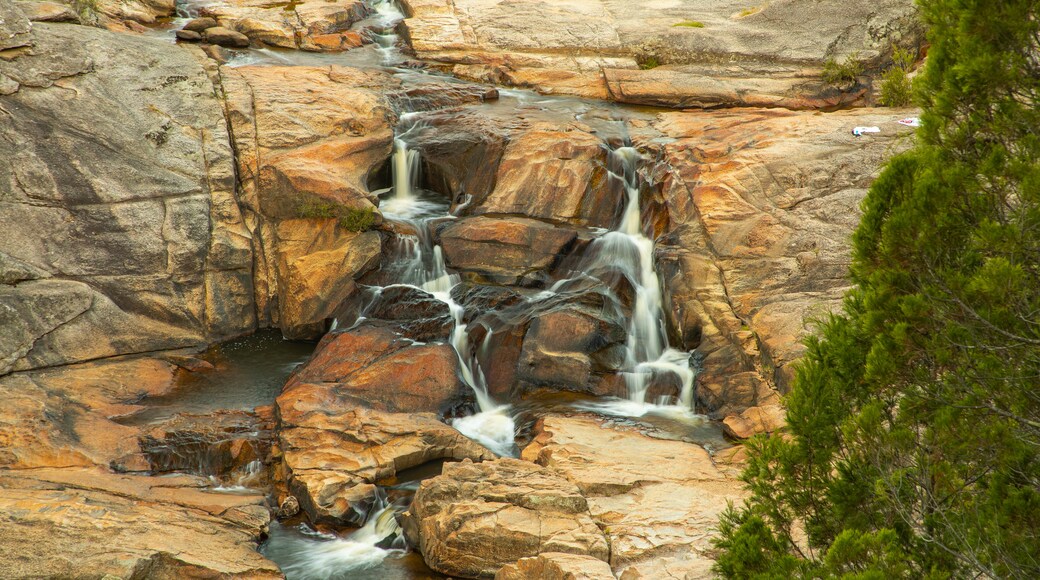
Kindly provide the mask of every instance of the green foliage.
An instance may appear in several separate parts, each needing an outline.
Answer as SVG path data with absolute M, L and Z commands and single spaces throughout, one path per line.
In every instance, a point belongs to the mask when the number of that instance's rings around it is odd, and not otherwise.
M 375 224 L 376 216 L 374 210 L 370 208 L 358 209 L 323 200 L 313 200 L 299 205 L 297 212 L 298 217 L 312 219 L 338 219 L 338 225 L 344 229 L 357 232 L 369 230 Z
M 845 296 L 842 312 L 821 321 L 796 372 L 793 390 L 787 398 L 788 433 L 748 442 L 749 460 L 743 476 L 752 495 L 746 505 L 722 516 L 717 572 L 725 578 L 1040 578 L 1040 101 L 1040 3 L 1030 0 L 984 3 L 971 0 L 922 0 L 922 13 L 930 27 L 931 50 L 915 91 L 924 110 L 915 148 L 891 160 L 864 199 L 862 221 L 854 236 L 851 275 L 856 287 Z
M 700 28 L 706 27 L 703 22 L 697 21 L 687 20 L 677 23 L 672 26 L 675 27 Z
M 97 0 L 71 0 L 71 6 L 80 18 L 81 21 L 86 24 L 93 24 L 98 21 L 100 8 Z
M 864 65 L 859 59 L 859 53 L 853 53 L 846 56 L 844 60 L 840 63 L 832 57 L 827 59 L 824 64 L 823 73 L 823 79 L 825 83 L 837 86 L 854 83 L 864 71 Z
M 639 62 L 640 69 L 647 70 L 652 69 L 660 66 L 658 59 L 654 56 L 651 55 L 644 58 Z
M 886 71 L 882 77 L 881 94 L 880 101 L 883 106 L 894 107 L 910 105 L 912 98 L 913 87 L 909 75 L 914 63 L 914 55 L 911 51 L 893 47 L 893 66 Z

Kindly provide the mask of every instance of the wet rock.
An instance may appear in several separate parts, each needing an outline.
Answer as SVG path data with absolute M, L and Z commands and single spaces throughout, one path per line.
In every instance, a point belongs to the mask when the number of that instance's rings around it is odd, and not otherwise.
M 577 237 L 575 232 L 530 219 L 474 217 L 449 223 L 439 231 L 439 239 L 448 266 L 456 269 L 475 273 L 493 282 L 504 284 L 544 284 L 548 278 L 547 274 L 558 262 Z
M 504 458 L 477 464 L 466 462 L 445 465 L 443 475 L 422 482 L 408 516 L 415 519 L 420 542 L 419 547 L 429 567 L 443 573 L 465 577 L 491 577 L 501 568 L 522 558 L 550 552 L 584 555 L 603 560 L 608 558 L 608 549 L 603 535 L 590 518 L 586 502 L 574 485 L 548 470 L 528 462 Z
M 658 241 L 659 273 L 669 296 L 666 313 L 674 338 L 696 346 L 703 363 L 697 382 L 698 399 L 720 419 L 730 417 L 733 433 L 776 428 L 779 392 L 786 392 L 793 376 L 792 364 L 804 351 L 805 320 L 820 316 L 837 307 L 848 285 L 849 237 L 859 218 L 858 205 L 886 158 L 900 148 L 910 130 L 895 122 L 913 111 L 893 109 L 863 109 L 822 114 L 747 109 L 742 111 L 662 114 L 653 126 L 672 140 L 659 154 L 669 168 L 661 178 L 672 231 Z M 867 141 L 851 135 L 852 126 L 880 126 L 883 131 Z M 763 420 L 740 416 L 746 409 L 760 406 Z M 649 132 L 635 141 L 648 144 L 660 134 Z
M 451 297 L 458 304 L 464 308 L 465 312 L 464 320 L 468 323 L 474 319 L 490 313 L 506 309 L 520 303 L 524 300 L 524 295 L 516 289 L 501 286 L 497 286 L 460 283 L 451 289 Z
M 188 30 L 179 30 L 175 32 L 176 39 L 180 40 L 193 42 L 202 41 L 203 35 L 199 32 Z
M 411 286 L 397 285 L 381 289 L 363 311 L 366 325 L 384 326 L 406 337 L 419 342 L 440 341 L 447 341 L 454 326 L 454 319 L 447 304 L 427 292 Z
M 255 327 L 250 238 L 235 198 L 235 173 L 227 128 L 213 84 L 194 51 L 170 50 L 169 44 L 155 39 L 116 34 L 90 27 L 38 22 L 33 25 L 34 50 L 0 60 L 0 79 L 10 79 L 13 90 L 5 96 L 6 121 L 0 129 L 0 182 L 7 193 L 0 212 L 5 234 L 0 237 L 0 253 L 32 270 L 31 280 L 0 288 L 0 373 L 100 358 L 196 345 L 247 332 Z M 140 62 L 158 62 L 141 73 Z
M 552 552 L 541 554 L 535 557 L 522 558 L 515 563 L 503 567 L 495 574 L 495 580 L 611 580 L 615 578 L 608 563 L 590 556 Z
M 340 396 L 336 385 L 295 382 L 277 400 L 279 419 L 278 442 L 282 452 L 283 470 L 290 492 L 295 495 L 311 521 L 335 523 L 360 522 L 375 493 L 375 483 L 394 476 L 397 472 L 438 459 L 492 459 L 494 454 L 468 439 L 430 413 L 388 413 L 358 406 L 356 399 Z
M 598 418 L 549 416 L 540 420 L 535 426 L 533 442 L 522 451 L 523 458 L 537 463 L 573 482 L 587 500 L 591 517 L 606 533 L 610 548 L 610 565 L 614 573 L 623 578 L 711 577 L 711 539 L 720 514 L 729 501 L 736 502 L 743 497 L 740 484 L 714 465 L 708 453 L 702 447 L 689 443 L 652 438 L 633 429 L 609 424 Z
M 483 199 L 474 200 L 473 208 L 466 211 L 475 214 L 513 214 L 586 226 L 611 227 L 623 201 L 614 197 L 608 185 L 605 166 L 606 154 L 600 139 L 587 132 L 575 130 L 560 130 L 555 126 L 539 123 L 518 135 L 507 144 L 498 168 L 494 190 Z
M 224 25 L 245 35 L 251 40 L 265 46 L 316 51 L 327 50 L 342 50 L 341 45 L 328 43 L 328 35 L 345 32 L 354 24 L 369 14 L 370 10 L 361 0 L 347 0 L 332 2 L 321 0 L 302 0 L 285 3 L 272 3 L 265 0 L 230 0 L 216 5 L 205 6 L 199 10 L 205 16 L 217 19 Z
M 244 411 L 219 411 L 204 415 L 179 414 L 157 426 L 151 428 L 139 438 L 140 447 L 149 464 L 149 471 L 153 473 L 181 472 L 215 478 L 223 483 L 240 484 L 245 482 L 254 487 L 262 484 L 266 478 L 260 466 L 270 462 L 273 425 L 268 424 L 252 413 Z
M 211 28 L 218 27 L 218 22 L 214 18 L 204 17 L 198 17 L 190 20 L 182 27 L 182 30 L 195 32 L 197 33 L 201 33 Z
M 578 305 L 566 305 L 534 317 L 523 339 L 523 346 L 517 366 L 517 379 L 521 389 L 546 388 L 595 393 L 599 380 L 598 375 L 619 370 L 623 361 L 622 347 L 627 333 L 617 320 L 609 320 L 602 309 L 598 311 Z
M 294 300 L 285 288 L 279 286 L 278 230 L 280 221 L 306 218 L 323 221 L 321 227 L 310 229 L 315 235 L 326 231 L 327 224 L 371 215 L 371 225 L 377 225 L 381 219 L 366 186 L 370 174 L 390 156 L 393 133 L 383 92 L 397 83 L 389 74 L 376 70 L 363 71 L 341 67 L 292 67 L 221 67 L 227 110 L 236 149 L 244 212 L 254 237 L 256 301 L 261 323 L 279 326 L 281 299 Z M 343 279 L 339 273 L 326 272 L 322 278 Z M 294 236 L 302 250 L 308 247 L 303 238 Z
M 300 504 L 296 497 L 289 495 L 281 503 L 277 515 L 280 518 L 290 518 L 296 515 L 300 512 Z
M 278 303 L 280 328 L 287 338 L 316 339 L 326 330 L 326 320 L 331 318 L 336 307 L 355 291 L 354 280 L 378 264 L 381 251 L 381 239 L 378 233 L 371 231 L 359 233 L 346 230 L 334 219 L 290 219 L 279 222 L 275 230 L 276 279 L 280 295 Z
M 233 30 L 223 27 L 218 26 L 206 29 L 203 35 L 206 42 L 226 47 L 239 48 L 245 48 L 249 46 L 249 38 L 245 35 Z
M 419 57 L 446 65 L 459 77 L 515 86 L 531 87 L 541 92 L 677 107 L 756 106 L 825 107 L 854 100 L 864 92 L 861 86 L 832 88 L 823 86 L 820 79 L 825 60 L 856 54 L 874 74 L 892 44 L 917 48 L 924 40 L 913 6 L 897 0 L 854 6 L 835 0 L 764 4 L 747 11 L 737 5 L 696 0 L 681 0 L 667 7 L 622 5 L 616 0 L 594 0 L 553 7 L 551 27 L 542 23 L 545 6 L 539 3 L 499 3 L 490 8 L 475 0 L 406 0 L 405 34 Z M 696 22 L 701 26 L 681 26 L 685 22 Z M 614 17 L 623 10 L 626 18 Z
M 483 200 L 494 189 L 500 161 L 511 133 L 510 128 L 480 112 L 464 108 L 428 114 L 423 117 L 435 130 L 425 131 L 416 136 L 416 145 L 422 152 L 424 178 L 431 189 L 445 193 L 453 200 L 453 212 L 471 204 L 476 200 Z
M 445 344 L 418 345 L 386 328 L 363 326 L 354 330 L 330 333 L 323 338 L 312 357 L 290 379 L 285 389 L 285 395 L 299 388 L 309 396 L 319 393 L 339 401 L 338 405 L 357 404 L 392 413 L 445 411 L 460 398 L 466 387 L 459 378 L 459 361 L 452 346 Z

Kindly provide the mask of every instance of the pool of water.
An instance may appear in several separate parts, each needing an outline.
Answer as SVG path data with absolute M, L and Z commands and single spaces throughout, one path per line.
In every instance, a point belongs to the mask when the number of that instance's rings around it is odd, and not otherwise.
M 179 371 L 176 388 L 168 395 L 145 399 L 140 402 L 147 409 L 119 421 L 129 425 L 143 425 L 160 422 L 178 413 L 208 413 L 223 409 L 240 410 L 251 410 L 257 407 L 272 404 L 292 371 L 309 358 L 315 347 L 313 342 L 283 340 L 280 330 L 263 329 L 249 336 L 215 345 L 197 357 L 212 363 L 215 368 L 193 372 Z

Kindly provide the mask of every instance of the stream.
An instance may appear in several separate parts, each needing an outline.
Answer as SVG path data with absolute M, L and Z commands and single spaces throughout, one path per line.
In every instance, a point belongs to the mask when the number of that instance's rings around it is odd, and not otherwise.
M 628 139 L 628 122 L 645 114 L 638 109 L 568 97 L 548 97 L 521 90 L 500 90 L 498 99 L 462 107 L 476 115 L 503 118 L 518 117 L 558 123 L 579 120 L 593 128 L 607 154 L 608 185 L 620 204 L 612 227 L 582 229 L 582 251 L 567 257 L 544 282 L 517 289 L 517 300 L 471 312 L 460 298 L 473 283 L 448 267 L 435 231 L 446 221 L 455 220 L 470 202 L 424 188 L 422 138 L 445 123 L 441 110 L 399 110 L 387 187 L 379 192 L 379 208 L 386 221 L 384 247 L 390 248 L 376 276 L 358 282 L 364 294 L 374 297 L 389 288 L 404 286 L 427 293 L 448 306 L 454 323 L 448 340 L 458 356 L 462 379 L 472 394 L 471 412 L 446 419 L 457 430 L 501 456 L 518 456 L 517 438 L 523 438 L 538 417 L 549 413 L 566 414 L 595 413 L 620 423 L 640 426 L 656 437 L 696 442 L 711 450 L 728 446 L 718 426 L 697 413 L 694 390 L 697 368 L 691 354 L 670 346 L 664 318 L 665 298 L 655 263 L 652 226 L 643 211 L 647 161 Z M 537 393 L 510 401 L 493 382 L 498 358 L 494 346 L 497 339 L 557 308 L 595 297 L 603 318 L 624 328 L 625 338 L 616 358 L 625 396 L 609 397 L 572 393 Z M 408 507 L 420 481 L 440 474 L 439 463 L 381 483 L 378 499 L 363 515 L 360 529 L 315 527 L 300 519 L 274 522 L 260 552 L 278 564 L 289 579 L 445 578 L 429 570 L 401 534 L 394 516 Z M 220 345 L 204 357 L 216 363 L 216 370 L 191 374 L 171 396 L 145 401 L 149 408 L 126 421 L 137 424 L 155 423 L 179 412 L 207 412 L 217 409 L 248 409 L 272 403 L 293 369 L 310 355 L 314 344 L 283 341 L 275 331 L 260 331 L 252 337 Z M 371 3 L 372 15 L 353 27 L 367 32 L 373 43 L 338 54 L 266 49 L 230 50 L 229 66 L 264 65 L 340 65 L 363 68 L 380 67 L 394 72 L 406 87 L 434 80 L 462 83 L 438 73 L 406 68 L 394 26 L 404 17 L 394 2 Z M 178 17 L 161 24 L 148 34 L 173 40 L 173 32 L 212 0 L 188 0 L 178 4 Z M 333 327 L 342 330 L 366 324 L 364 305 L 348 320 L 337 320 Z

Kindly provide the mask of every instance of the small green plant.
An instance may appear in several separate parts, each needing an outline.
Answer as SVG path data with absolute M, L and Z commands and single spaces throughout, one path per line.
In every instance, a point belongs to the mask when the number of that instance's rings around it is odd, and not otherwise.
M 675 24 L 674 23 L 673 27 L 701 28 L 705 27 L 704 23 L 699 21 L 686 20 Z
M 823 73 L 823 79 L 827 84 L 834 85 L 844 85 L 854 83 L 863 72 L 864 68 L 863 64 L 859 59 L 859 52 L 850 54 L 840 63 L 832 57 L 827 59 L 824 64 Z
M 643 59 L 639 64 L 640 68 L 644 70 L 652 69 L 661 66 L 657 58 L 653 56 L 648 56 Z
M 909 105 L 912 101 L 913 85 L 909 75 L 914 63 L 914 54 L 909 50 L 905 50 L 898 47 L 893 47 L 893 66 L 883 74 L 882 79 L 880 102 L 883 106 L 896 107 Z
M 100 8 L 97 0 L 72 0 L 71 5 L 74 10 L 84 24 L 96 24 L 99 17 Z
M 347 208 L 344 214 L 339 217 L 339 226 L 344 229 L 355 232 L 362 232 L 371 228 L 375 222 L 375 213 L 373 209 L 369 208 L 361 209 Z
M 765 7 L 765 5 L 761 5 L 744 9 L 737 15 L 737 18 L 742 18 L 750 16 L 762 11 Z
M 297 214 L 299 218 L 314 219 L 337 219 L 338 226 L 349 231 L 360 232 L 368 230 L 375 224 L 376 218 L 374 210 L 370 208 L 353 208 L 332 202 L 321 200 L 317 200 L 302 204 L 298 207 Z

